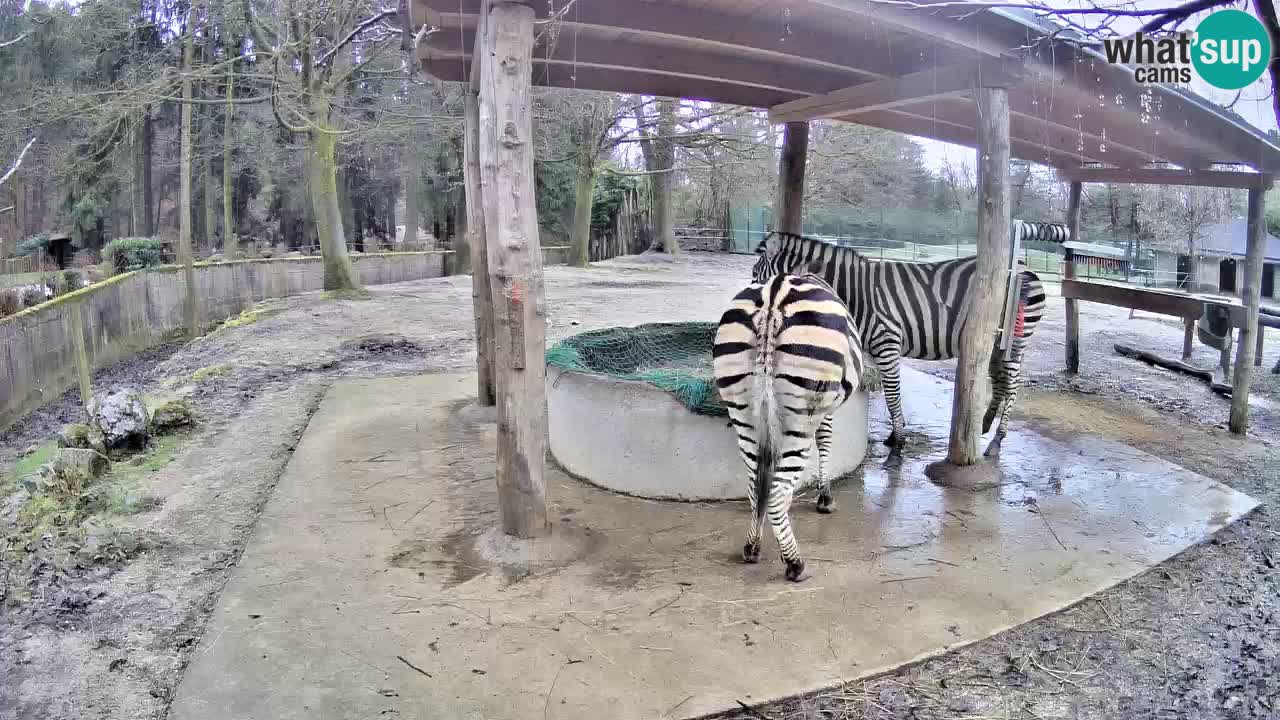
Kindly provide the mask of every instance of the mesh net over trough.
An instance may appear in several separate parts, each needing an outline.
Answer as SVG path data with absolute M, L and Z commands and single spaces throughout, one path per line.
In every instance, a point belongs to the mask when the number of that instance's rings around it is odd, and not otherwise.
M 655 323 L 585 332 L 562 340 L 546 352 L 547 365 L 572 371 L 644 382 L 671 393 L 690 410 L 699 414 L 725 416 L 727 412 L 715 389 L 712 365 L 712 348 L 717 327 L 716 322 L 683 322 L 679 323 Z M 863 388 L 870 391 L 878 385 L 875 371 L 868 369 L 863 378 Z

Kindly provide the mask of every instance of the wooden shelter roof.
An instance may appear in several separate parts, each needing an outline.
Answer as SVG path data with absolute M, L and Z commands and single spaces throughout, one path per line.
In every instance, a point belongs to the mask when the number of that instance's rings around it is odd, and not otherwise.
M 1078 46 L 1070 32 L 1022 10 L 945 7 L 922 9 L 860 0 L 539 0 L 530 3 L 537 15 L 533 79 L 535 85 L 680 97 L 770 109 L 774 121 L 833 118 L 973 147 L 977 114 L 972 89 L 977 74 L 1010 87 L 1012 156 L 1065 170 L 1095 165 L 1130 168 L 1165 162 L 1193 170 L 1220 164 L 1246 166 L 1260 172 L 1280 172 L 1280 145 L 1235 115 L 1188 91 L 1136 85 L 1129 70 L 1109 65 L 1096 51 Z M 418 47 L 425 72 L 444 81 L 468 80 L 476 25 L 483 0 L 411 0 L 412 24 L 436 27 Z

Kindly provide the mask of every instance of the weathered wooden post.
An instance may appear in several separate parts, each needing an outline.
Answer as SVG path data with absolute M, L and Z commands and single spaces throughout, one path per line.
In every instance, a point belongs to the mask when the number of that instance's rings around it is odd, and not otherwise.
M 1258 319 L 1264 251 L 1266 242 L 1265 205 L 1264 200 L 1266 189 L 1265 185 L 1249 189 L 1248 202 L 1247 251 L 1243 285 L 1241 296 L 1245 310 L 1245 324 L 1239 331 L 1238 346 L 1232 383 L 1232 397 L 1228 428 L 1235 434 L 1245 434 L 1248 424 L 1248 396 L 1254 364 L 1255 338 L 1260 331 Z
M 1073 374 L 1079 373 L 1079 308 L 1076 300 L 1068 298 L 1066 302 L 1066 333 L 1065 352 L 1066 372 Z M 1070 185 L 1066 220 L 1071 241 L 1079 241 L 1082 191 L 1082 183 L 1074 180 Z M 1074 252 L 1068 247 L 1065 251 L 1064 278 L 1075 279 Z
M 1196 319 L 1188 318 L 1184 318 L 1184 333 L 1182 355 L 1183 362 L 1188 361 L 1192 358 L 1193 346 L 1193 341 L 1195 333 Z
M 804 183 L 809 133 L 809 123 L 805 121 L 785 122 L 782 148 L 779 163 L 776 218 L 774 225 L 776 231 L 800 234 L 803 228 L 803 209 Z
M 466 232 L 470 262 L 477 356 L 477 389 L 478 403 L 482 406 L 492 406 L 496 402 L 494 378 L 494 313 L 490 285 L 481 179 L 479 147 L 479 106 L 478 95 L 483 52 L 483 16 L 476 31 L 475 50 L 471 68 L 471 80 L 464 94 L 464 188 L 466 200 Z
M 981 458 L 979 452 L 979 406 L 986 383 L 987 371 L 1004 295 L 1000 290 L 1007 281 L 1010 229 L 1010 186 L 1008 172 L 1010 157 L 1010 126 L 1007 88 L 979 86 L 976 93 L 978 116 L 977 172 L 979 205 L 977 232 L 977 265 L 970 283 L 968 315 L 959 348 L 947 461 L 960 466 L 977 464 Z
M 77 374 L 82 405 L 87 411 L 92 400 L 91 369 L 87 354 L 83 317 L 83 301 L 77 301 L 69 304 L 65 307 L 64 317 L 68 322 L 67 332 L 69 333 L 76 362 Z
M 543 471 L 546 446 L 545 357 L 545 303 L 540 246 L 534 194 L 534 176 L 531 121 L 531 80 L 534 12 L 530 6 L 511 2 L 494 2 L 485 20 L 478 106 L 481 189 L 489 275 L 494 315 L 494 366 L 497 394 L 497 458 L 496 473 L 502 530 L 523 539 L 545 534 L 548 529 Z

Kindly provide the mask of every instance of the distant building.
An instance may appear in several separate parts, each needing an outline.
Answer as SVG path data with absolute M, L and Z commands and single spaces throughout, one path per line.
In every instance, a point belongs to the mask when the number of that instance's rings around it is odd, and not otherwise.
M 1239 294 L 1243 286 L 1243 275 L 1247 250 L 1247 219 L 1240 218 L 1206 227 L 1195 261 L 1198 265 L 1197 286 L 1191 291 L 1206 293 Z M 1159 249 L 1156 253 L 1154 285 L 1187 288 L 1192 260 L 1188 253 Z M 1262 297 L 1275 298 L 1275 272 L 1280 263 L 1280 239 L 1267 232 L 1265 246 L 1261 290 Z

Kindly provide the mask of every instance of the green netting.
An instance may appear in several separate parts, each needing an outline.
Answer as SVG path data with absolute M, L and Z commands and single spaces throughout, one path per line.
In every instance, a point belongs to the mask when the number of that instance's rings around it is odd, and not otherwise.
M 682 323 L 656 323 L 586 332 L 561 341 L 546 351 L 547 364 L 569 370 L 646 382 L 674 394 L 683 404 L 695 413 L 710 415 L 727 415 L 713 384 L 712 347 L 717 327 L 715 322 L 686 322 Z
M 563 339 L 546 352 L 546 364 L 568 370 L 645 382 L 672 393 L 692 412 L 708 415 L 728 415 L 713 384 L 712 351 L 717 322 L 683 322 L 679 323 L 656 323 L 591 331 Z M 878 387 L 878 377 L 873 369 L 867 369 L 862 379 L 863 388 L 869 391 Z

